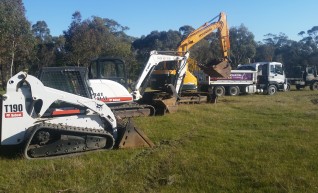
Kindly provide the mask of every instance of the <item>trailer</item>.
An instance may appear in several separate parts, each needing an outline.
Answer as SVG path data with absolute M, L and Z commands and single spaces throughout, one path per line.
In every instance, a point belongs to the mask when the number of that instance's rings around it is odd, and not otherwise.
M 290 73 L 287 74 L 287 79 L 290 85 L 295 85 L 297 90 L 299 90 L 301 89 L 309 86 L 311 90 L 318 90 L 318 83 L 317 70 L 316 66 L 309 66 L 305 67 L 297 66 L 293 68 Z
M 218 96 L 228 95 L 233 96 L 241 94 L 245 94 L 260 93 L 271 95 L 275 94 L 278 91 L 287 91 L 290 87 L 285 76 L 283 68 L 283 64 L 278 62 L 258 62 L 249 64 L 239 65 L 236 70 L 232 70 L 230 76 L 225 78 L 204 76 L 200 75 L 199 81 L 200 91 L 208 90 L 209 92 Z

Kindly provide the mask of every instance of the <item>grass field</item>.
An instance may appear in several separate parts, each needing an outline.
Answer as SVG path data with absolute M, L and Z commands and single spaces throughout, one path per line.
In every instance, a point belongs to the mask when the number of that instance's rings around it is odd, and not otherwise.
M 182 105 L 177 113 L 158 117 L 147 117 L 135 119 L 135 124 L 145 132 L 157 146 L 153 148 L 128 150 L 115 150 L 90 153 L 81 156 L 49 160 L 24 160 L 18 157 L 13 158 L 0 156 L 0 192 L 116 192 L 120 193 L 129 192 L 144 193 L 155 192 L 262 192 L 318 192 L 318 91 L 303 90 L 299 91 L 281 92 L 274 96 L 258 95 L 252 95 L 232 97 L 220 97 L 218 104 Z

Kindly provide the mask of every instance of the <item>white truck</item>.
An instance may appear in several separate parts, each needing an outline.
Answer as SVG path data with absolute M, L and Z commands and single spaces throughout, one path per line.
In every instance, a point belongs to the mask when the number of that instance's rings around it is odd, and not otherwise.
M 285 74 L 283 70 L 283 64 L 278 62 L 258 62 L 256 63 L 246 64 L 238 66 L 237 70 L 232 70 L 230 76 L 226 78 L 204 76 L 202 73 L 198 75 L 199 79 L 200 91 L 208 91 L 213 94 L 217 96 L 222 96 L 226 94 L 233 96 L 238 95 L 241 93 L 262 93 L 266 94 L 271 95 L 275 94 L 278 90 L 287 91 L 290 87 L 286 79 Z

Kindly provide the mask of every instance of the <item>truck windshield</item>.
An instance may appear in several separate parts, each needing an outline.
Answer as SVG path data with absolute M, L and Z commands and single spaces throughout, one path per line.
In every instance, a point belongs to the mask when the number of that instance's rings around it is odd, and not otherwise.
M 314 74 L 314 69 L 310 67 L 307 67 L 307 73 L 310 74 Z
M 280 74 L 283 75 L 283 70 L 281 65 L 275 65 L 275 72 L 276 74 Z

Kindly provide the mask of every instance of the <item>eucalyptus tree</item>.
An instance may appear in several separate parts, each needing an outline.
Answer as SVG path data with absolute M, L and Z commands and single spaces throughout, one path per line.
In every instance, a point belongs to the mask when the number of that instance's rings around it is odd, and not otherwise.
M 15 72 L 23 68 L 27 68 L 26 63 L 29 58 L 33 48 L 33 42 L 32 35 L 30 29 L 30 24 L 27 20 L 25 16 L 25 10 L 23 5 L 22 0 L 1 0 L 0 3 L 0 55 L 1 73 L 2 85 L 4 86 L 7 79 Z
M 32 63 L 32 70 L 36 70 L 44 66 L 56 65 L 56 55 L 57 49 L 55 44 L 54 39 L 50 34 L 50 30 L 47 25 L 45 21 L 38 21 L 33 25 L 32 26 L 32 32 L 35 39 L 36 44 L 35 49 L 35 58 Z
M 230 33 L 229 31 L 231 47 L 230 59 L 231 57 L 233 67 L 236 67 L 238 64 L 243 63 L 248 63 L 255 57 L 257 44 L 256 43 L 254 39 L 254 34 L 248 30 L 249 29 L 242 24 L 238 27 L 234 27 L 230 28 Z
M 182 40 L 183 39 L 189 35 L 189 34 L 195 30 L 192 26 L 186 25 L 183 26 L 179 28 L 179 32 L 180 32 L 182 36 Z
M 313 26 L 311 29 L 307 30 L 307 35 L 304 31 L 303 30 L 301 36 L 302 34 L 303 40 L 302 38 L 299 42 L 301 46 L 300 51 L 301 51 L 304 63 L 301 65 L 306 66 L 306 65 L 311 66 L 318 66 L 318 26 Z
M 289 39 L 284 33 L 274 34 L 269 33 L 265 35 L 263 42 L 260 42 L 257 48 L 257 53 L 256 58 L 255 56 L 256 61 L 276 61 L 284 63 L 287 74 L 293 70 L 295 66 L 302 66 L 304 67 L 310 65 L 315 65 L 318 63 L 317 52 L 317 45 L 315 41 L 317 32 L 315 30 L 315 26 L 313 28 L 307 31 L 307 35 L 305 31 L 297 33 L 303 38 L 299 41 L 294 41 Z
M 153 31 L 148 35 L 135 40 L 132 44 L 132 45 L 134 49 L 137 53 L 139 59 L 144 60 L 149 57 L 149 55 L 150 51 L 154 50 L 167 51 L 176 51 L 178 45 L 181 40 L 181 33 L 178 31 L 173 30 L 169 30 L 167 31 Z
M 91 59 L 103 55 L 121 57 L 127 58 L 128 57 L 132 57 L 132 53 L 130 49 L 131 43 L 125 35 L 124 31 L 129 28 L 122 26 L 113 20 L 98 17 L 94 16 L 89 19 L 82 20 L 80 12 L 75 12 L 73 15 L 73 20 L 68 30 L 64 31 L 65 43 L 65 49 L 67 56 L 68 61 L 70 64 L 81 65 L 87 65 Z
M 73 15 L 72 21 L 68 30 L 64 31 L 65 45 L 64 47 L 65 51 L 66 64 L 81 66 L 87 66 L 92 59 L 98 57 L 104 56 L 113 57 L 118 57 L 125 60 L 128 72 L 129 77 L 135 74 L 136 68 L 137 63 L 133 54 L 131 47 L 132 42 L 134 38 L 127 35 L 125 31 L 129 29 L 128 27 L 120 25 L 119 23 L 111 19 L 94 16 L 88 19 L 82 20 L 81 14 L 77 10 Z
M 259 42 L 257 49 L 257 53 L 255 57 L 256 61 L 274 61 L 283 62 L 281 54 L 282 54 L 282 50 L 287 47 L 290 46 L 291 42 L 288 38 L 284 33 L 280 33 L 279 35 L 269 33 L 265 35 L 264 36 L 263 42 Z

